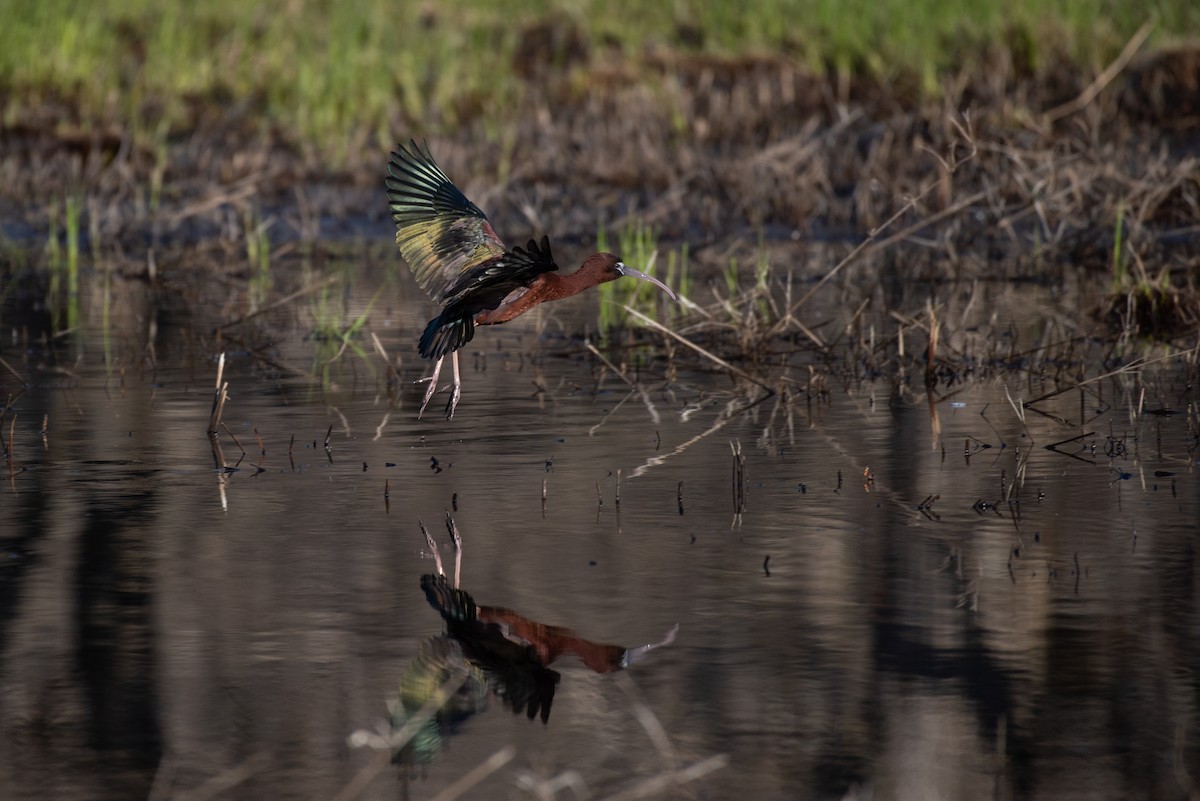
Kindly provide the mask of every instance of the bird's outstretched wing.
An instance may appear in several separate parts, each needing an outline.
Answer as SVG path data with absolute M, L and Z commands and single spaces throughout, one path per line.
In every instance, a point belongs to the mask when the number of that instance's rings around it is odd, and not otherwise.
M 436 164 L 427 149 L 410 140 L 409 146 L 398 145 L 388 162 L 385 182 L 390 209 L 397 228 L 396 242 L 418 283 L 435 301 L 444 304 L 454 295 L 448 290 L 481 266 L 500 261 L 507 251 L 482 211 L 455 186 Z
M 530 240 L 525 248 L 518 247 L 504 253 L 501 257 L 465 270 L 457 280 L 443 290 L 444 311 L 429 323 L 419 343 L 419 353 L 423 358 L 437 359 L 462 347 L 472 339 L 474 332 L 474 317 L 481 312 L 497 308 L 507 301 L 511 302 L 541 274 L 557 270 L 547 237 L 543 236 L 541 243 Z

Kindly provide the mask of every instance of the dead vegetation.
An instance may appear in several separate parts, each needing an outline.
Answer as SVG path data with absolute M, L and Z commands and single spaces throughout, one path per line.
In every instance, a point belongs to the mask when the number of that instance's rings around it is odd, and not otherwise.
M 795 335 L 819 348 L 825 340 L 799 312 L 799 289 L 827 272 L 866 237 L 861 272 L 842 278 L 861 281 L 886 272 L 902 280 L 964 279 L 1055 280 L 1068 268 L 1079 268 L 1111 292 L 1091 307 L 1091 316 L 1122 331 L 1167 338 L 1186 336 L 1195 329 L 1200 255 L 1200 185 L 1191 94 L 1200 79 L 1200 61 L 1193 47 L 1137 58 L 1142 31 L 1110 67 L 1093 78 L 1062 58 L 1034 71 L 1014 41 L 986 52 L 982 69 L 943 78 L 939 94 L 919 91 L 914 76 L 896 75 L 888 84 L 838 70 L 819 76 L 782 54 L 725 58 L 654 51 L 626 60 L 548 20 L 523 34 L 576 54 L 569 71 L 537 59 L 517 66 L 526 83 L 515 123 L 497 133 L 484 120 L 430 140 L 440 162 L 488 212 L 499 230 L 553 231 L 568 246 L 585 244 L 601 225 L 613 231 L 632 224 L 654 226 L 661 242 L 688 242 L 694 272 L 705 276 L 752 262 L 764 248 L 792 248 L 771 262 L 768 280 L 742 292 L 697 298 L 692 333 L 732 332 L 738 345 L 725 354 L 753 361 Z M 117 127 L 88 132 L 64 123 L 70 109 L 48 108 L 43 118 L 0 130 L 0 205 L 12 222 L 7 236 L 18 245 L 44 242 L 65 197 L 78 198 L 85 251 L 135 276 L 173 267 L 161 254 L 176 245 L 209 252 L 224 272 L 251 274 L 253 238 L 268 240 L 275 260 L 327 240 L 389 237 L 379 178 L 385 148 L 363 141 L 343 167 L 330 169 L 320 153 L 235 111 L 204 110 L 188 134 L 163 131 L 155 143 Z M 4 259 L 0 271 L 20 273 L 15 260 Z M 1132 267 L 1150 280 L 1125 281 Z

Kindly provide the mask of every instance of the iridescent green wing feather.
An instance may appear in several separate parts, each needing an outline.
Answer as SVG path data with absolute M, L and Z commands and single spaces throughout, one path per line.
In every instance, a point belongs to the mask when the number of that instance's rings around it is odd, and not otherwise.
M 449 298 L 447 291 L 475 268 L 501 258 L 505 252 L 504 244 L 495 233 L 483 212 L 456 187 L 435 163 L 428 151 L 411 140 L 407 149 L 399 144 L 389 160 L 385 182 L 390 209 L 397 228 L 396 242 L 418 283 L 435 301 L 445 304 Z

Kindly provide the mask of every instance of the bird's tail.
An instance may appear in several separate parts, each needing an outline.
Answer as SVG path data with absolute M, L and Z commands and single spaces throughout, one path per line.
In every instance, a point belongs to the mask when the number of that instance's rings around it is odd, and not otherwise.
M 429 322 L 419 342 L 419 353 L 422 358 L 436 360 L 466 345 L 473 337 L 475 327 L 473 317 L 469 314 L 464 316 L 461 312 L 448 310 Z

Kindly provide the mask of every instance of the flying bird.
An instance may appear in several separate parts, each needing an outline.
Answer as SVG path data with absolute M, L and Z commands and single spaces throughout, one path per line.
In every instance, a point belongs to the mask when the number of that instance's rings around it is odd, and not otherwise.
M 666 284 L 623 263 L 617 256 L 606 252 L 592 254 L 572 275 L 560 276 L 547 237 L 510 249 L 499 238 L 483 211 L 465 196 L 436 164 L 428 149 L 411 140 L 408 146 L 398 145 L 388 161 L 385 185 L 395 227 L 398 248 L 421 288 L 443 307 L 441 313 L 429 322 L 418 344 L 420 357 L 436 361 L 417 417 L 421 416 L 435 392 L 445 356 L 450 355 L 454 374 L 445 417 L 452 418 L 462 393 L 457 351 L 473 339 L 475 326 L 506 323 L 544 302 L 562 299 L 626 275 L 653 283 L 675 300 L 676 296 Z

